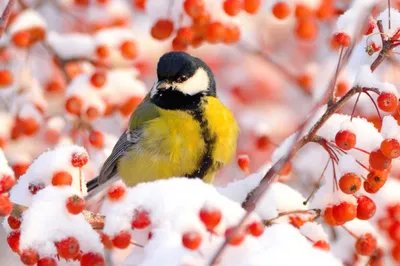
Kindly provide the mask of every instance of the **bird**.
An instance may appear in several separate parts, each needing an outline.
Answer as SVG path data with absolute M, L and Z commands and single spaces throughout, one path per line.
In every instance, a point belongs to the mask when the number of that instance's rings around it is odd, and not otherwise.
M 116 143 L 110 155 L 105 161 L 98 176 L 87 182 L 88 193 L 85 199 L 90 199 L 102 191 L 112 183 L 121 178 L 127 186 L 132 187 L 140 183 L 175 177 L 194 178 L 199 178 L 208 183 L 212 183 L 217 171 L 232 161 L 235 155 L 239 128 L 233 114 L 217 97 L 216 84 L 212 71 L 204 61 L 187 53 L 174 51 L 166 53 L 161 56 L 157 64 L 157 80 L 143 100 L 133 112 L 129 119 L 128 129 L 122 134 Z

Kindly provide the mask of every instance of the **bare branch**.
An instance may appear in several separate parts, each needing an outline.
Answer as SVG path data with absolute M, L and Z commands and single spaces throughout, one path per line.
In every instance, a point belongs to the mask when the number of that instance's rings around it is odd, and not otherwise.
M 10 17 L 12 8 L 15 2 L 15 0 L 9 0 L 8 4 L 7 5 L 4 10 L 0 19 L 0 40 L 8 24 L 9 18 Z

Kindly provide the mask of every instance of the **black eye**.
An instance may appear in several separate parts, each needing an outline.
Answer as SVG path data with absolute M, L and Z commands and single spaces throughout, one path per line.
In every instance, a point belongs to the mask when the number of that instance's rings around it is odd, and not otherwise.
M 176 80 L 178 83 L 181 83 L 187 80 L 188 78 L 188 77 L 184 75 L 184 76 L 177 77 L 179 78 Z

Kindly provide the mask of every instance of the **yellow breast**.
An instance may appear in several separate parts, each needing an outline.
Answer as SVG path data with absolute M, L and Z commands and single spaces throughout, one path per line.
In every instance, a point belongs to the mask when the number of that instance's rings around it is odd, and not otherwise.
M 118 171 L 120 175 L 130 187 L 138 183 L 177 176 L 187 176 L 196 171 L 201 163 L 207 148 L 212 147 L 212 162 L 204 178 L 206 181 L 211 182 L 216 171 L 225 164 L 229 162 L 235 152 L 238 129 L 232 114 L 219 100 L 213 97 L 208 97 L 207 101 L 202 107 L 202 119 L 206 120 L 207 129 L 214 138 L 215 142 L 210 145 L 204 141 L 204 133 L 199 121 L 191 114 L 185 111 L 169 110 L 159 109 L 160 116 L 147 122 L 144 126 L 142 135 L 140 140 L 120 161 L 118 167 Z

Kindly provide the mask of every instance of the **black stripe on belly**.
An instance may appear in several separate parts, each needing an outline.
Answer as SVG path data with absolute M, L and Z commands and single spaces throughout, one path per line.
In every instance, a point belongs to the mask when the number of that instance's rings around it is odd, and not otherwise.
M 214 147 L 216 140 L 216 135 L 211 134 L 207 120 L 204 116 L 204 111 L 201 107 L 193 110 L 188 111 L 189 115 L 190 113 L 194 119 L 200 123 L 201 133 L 204 140 L 205 146 L 205 150 L 203 156 L 200 161 L 198 169 L 190 174 L 186 175 L 186 177 L 191 178 L 204 178 L 204 177 L 212 166 L 213 164 L 213 158 L 212 158 Z M 204 107 L 207 103 L 205 99 L 202 105 Z

